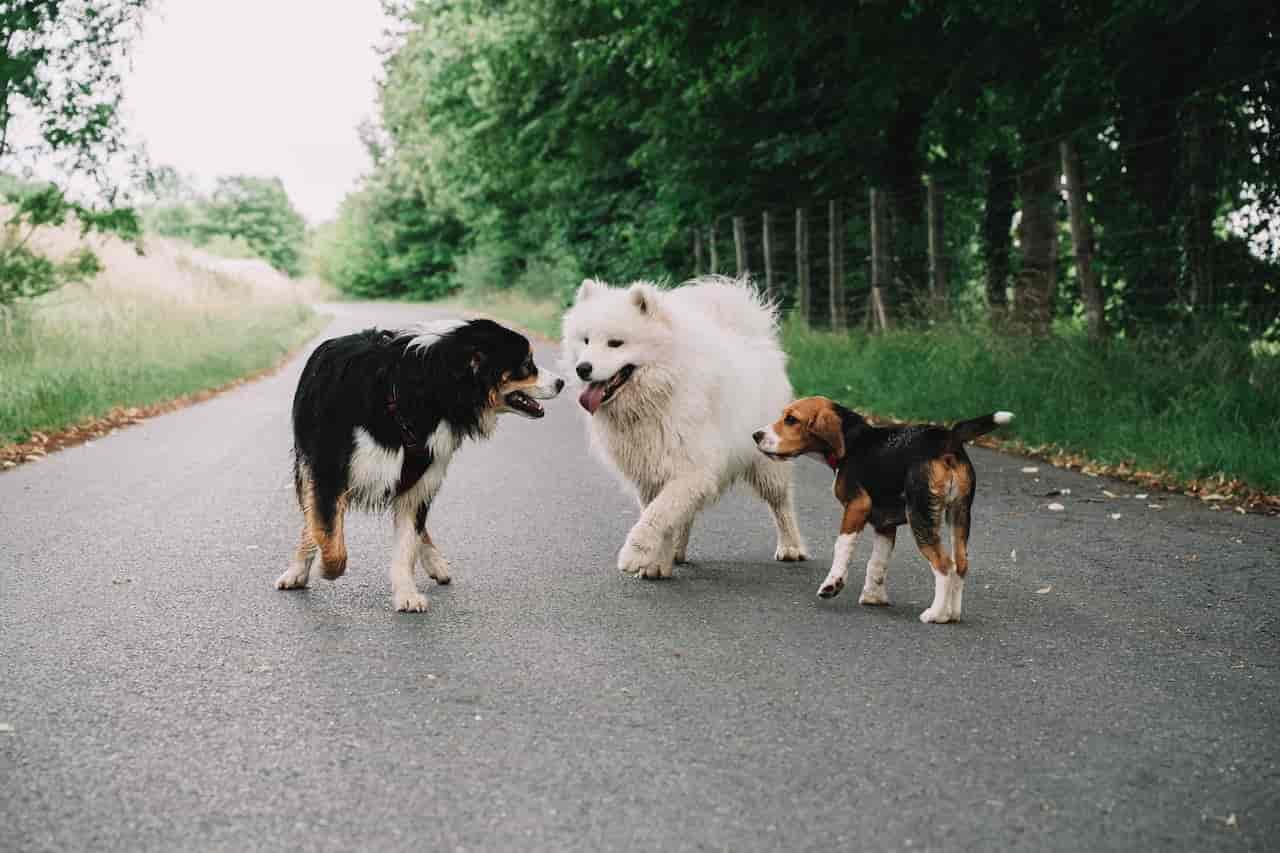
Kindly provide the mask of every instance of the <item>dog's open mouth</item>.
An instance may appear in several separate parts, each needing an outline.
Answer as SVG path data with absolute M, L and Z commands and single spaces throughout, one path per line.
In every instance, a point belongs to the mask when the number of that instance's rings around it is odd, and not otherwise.
M 542 418 L 545 414 L 543 407 L 534 399 L 523 391 L 518 390 L 507 393 L 503 398 L 506 406 L 511 410 L 530 418 Z
M 635 369 L 634 365 L 627 364 L 606 381 L 589 383 L 580 396 L 579 401 L 583 408 L 592 414 L 604 403 L 612 398 L 631 376 Z

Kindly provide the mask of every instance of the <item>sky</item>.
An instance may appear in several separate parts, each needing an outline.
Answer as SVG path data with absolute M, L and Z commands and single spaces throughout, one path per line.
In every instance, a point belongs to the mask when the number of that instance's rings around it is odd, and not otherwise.
M 200 189 L 211 190 L 217 176 L 244 174 L 281 178 L 295 207 L 314 225 L 333 218 L 341 199 L 371 164 L 356 132 L 360 121 L 377 116 L 375 81 L 381 68 L 376 49 L 388 24 L 378 0 L 156 0 L 131 54 L 125 82 L 125 114 L 129 136 L 145 143 L 153 166 L 168 165 L 195 179 Z

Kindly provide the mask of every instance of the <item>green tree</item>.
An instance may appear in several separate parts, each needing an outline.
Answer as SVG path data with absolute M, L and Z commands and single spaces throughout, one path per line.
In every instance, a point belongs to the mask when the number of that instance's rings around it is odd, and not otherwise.
M 290 202 L 282 182 L 277 178 L 264 178 L 248 176 L 221 177 L 211 197 L 200 205 L 189 227 L 200 244 L 216 236 L 223 236 L 242 241 L 273 266 L 292 277 L 300 276 L 306 240 L 306 222 Z
M 83 232 L 113 232 L 131 240 L 139 236 L 138 220 L 132 209 L 122 204 L 111 166 L 124 158 L 137 170 L 142 164 L 126 144 L 120 112 L 121 82 L 119 68 L 146 0 L 16 0 L 0 4 L 0 40 L 5 48 L 0 63 L 0 169 L 12 175 L 28 171 L 37 162 L 65 176 L 60 182 L 9 181 L 2 194 L 10 206 L 0 243 L 0 306 L 34 296 L 97 272 L 97 260 L 87 248 L 59 264 L 29 247 L 36 228 L 63 224 L 73 217 Z

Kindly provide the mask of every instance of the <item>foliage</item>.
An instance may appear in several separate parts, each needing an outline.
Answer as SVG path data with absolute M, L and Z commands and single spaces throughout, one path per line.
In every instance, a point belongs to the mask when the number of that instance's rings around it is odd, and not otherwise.
M 293 206 L 280 179 L 249 176 L 220 177 L 212 194 L 205 198 L 170 168 L 164 168 L 153 188 L 159 202 L 148 207 L 143 214 L 147 229 L 157 234 L 179 238 L 222 254 L 259 257 L 293 278 L 302 274 L 308 237 L 305 220 Z
M 59 183 L 32 185 L 10 178 L 3 189 L 4 199 L 13 205 L 0 244 L 0 306 L 38 295 L 97 272 L 92 253 L 85 247 L 61 262 L 44 256 L 29 246 L 30 237 L 39 226 L 61 223 L 74 215 L 84 234 L 94 231 L 137 238 L 139 222 L 131 209 L 120 204 L 112 166 L 124 157 L 136 172 L 141 163 L 125 143 L 120 111 L 121 83 L 119 68 L 145 0 L 17 0 L 0 5 L 0 39 L 6 47 L 0 65 L 0 168 L 19 174 L 37 163 L 62 173 Z M 100 208 L 74 199 L 96 195 L 105 203 Z

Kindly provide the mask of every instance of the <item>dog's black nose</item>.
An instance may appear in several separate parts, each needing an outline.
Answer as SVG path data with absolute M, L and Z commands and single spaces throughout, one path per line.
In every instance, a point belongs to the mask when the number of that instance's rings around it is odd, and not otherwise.
M 752 436 L 754 440 L 757 444 L 760 442 L 764 435 L 764 430 L 757 430 Z
M 576 372 L 581 379 L 586 380 L 590 377 L 593 367 L 591 363 L 587 362 L 582 362 L 577 365 Z
M 557 378 L 555 382 L 555 390 L 557 394 L 564 388 L 565 382 L 562 378 Z

